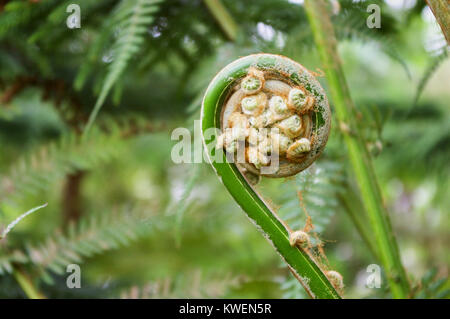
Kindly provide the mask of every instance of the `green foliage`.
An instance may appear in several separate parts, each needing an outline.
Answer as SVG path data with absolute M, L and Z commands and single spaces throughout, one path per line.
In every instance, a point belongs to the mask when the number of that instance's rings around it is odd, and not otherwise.
M 118 28 L 117 38 L 112 49 L 112 60 L 97 101 L 91 114 L 85 130 L 89 130 L 93 123 L 110 90 L 122 74 L 130 60 L 139 50 L 144 40 L 144 36 L 148 27 L 154 20 L 153 15 L 158 8 L 156 5 L 162 0 L 138 0 L 134 1 L 122 1 L 113 15 L 109 20 L 111 25 Z
M 433 75 L 439 67 L 449 56 L 449 51 L 450 49 L 447 47 L 445 45 L 443 49 L 442 47 L 442 52 L 436 56 L 432 58 L 428 66 L 421 77 L 418 84 L 416 93 L 414 99 L 412 108 L 416 107 L 417 104 L 421 95 L 425 88 L 429 80 Z
M 309 231 L 312 247 L 323 245 L 323 242 L 319 239 L 324 232 L 334 216 L 338 208 L 338 195 L 343 193 L 345 190 L 341 184 L 344 177 L 342 170 L 342 165 L 328 161 L 320 161 L 304 171 L 298 174 L 294 179 L 283 182 L 283 187 L 287 187 L 290 191 L 284 193 L 279 200 L 280 206 L 278 213 L 289 225 L 293 229 L 303 229 L 313 226 Z M 298 281 L 289 273 L 284 281 L 280 281 L 280 287 L 283 292 L 283 298 L 306 298 L 305 294 L 302 288 L 298 286 Z M 327 262 L 319 252 L 315 252 L 316 257 L 322 262 Z
M 250 184 L 235 164 L 226 160 L 225 154 L 220 154 L 222 161 L 214 160 L 217 154 L 206 146 L 205 152 L 207 152 L 211 163 L 219 179 L 248 216 L 273 244 L 278 252 L 299 278 L 305 278 L 302 283 L 308 287 L 308 291 L 313 298 L 328 298 L 337 299 L 341 298 L 339 293 L 329 280 L 323 271 L 306 251 L 290 244 L 289 237 L 290 231 L 278 217 L 271 207 L 265 202 L 261 196 Z M 265 69 L 274 72 L 282 72 L 287 69 L 291 70 L 290 76 L 294 75 L 298 76 L 296 66 L 291 62 L 285 60 L 275 55 L 252 55 L 242 58 L 222 69 L 209 85 L 202 104 L 201 119 L 201 127 L 204 141 L 208 144 L 212 138 L 206 134 L 212 128 L 220 129 L 220 124 L 217 115 L 223 112 L 220 100 L 232 83 L 247 72 L 250 65 L 258 65 L 264 58 L 273 61 L 271 66 Z M 319 93 L 314 93 L 317 100 Z
M 8 233 L 24 218 L 42 208 L 43 208 L 47 206 L 47 204 L 45 204 L 40 206 L 39 206 L 32 209 L 24 213 L 16 218 L 13 222 L 8 225 L 7 226 L 0 235 L 0 240 L 5 238 Z
M 304 6 L 287 0 L 221 1 L 240 29 L 235 40 L 230 41 L 202 0 L 151 1 L 147 0 L 50 0 L 34 1 L 12 0 L 0 8 L 0 229 L 4 230 L 13 220 L 32 207 L 48 202 L 48 207 L 22 220 L 0 243 L 0 297 L 27 297 L 11 273 L 20 268 L 47 297 L 70 298 L 103 297 L 155 297 L 307 298 L 306 294 L 293 276 L 280 266 L 280 259 L 255 230 L 206 165 L 175 166 L 170 160 L 171 128 L 182 126 L 192 128 L 192 122 L 199 117 L 201 100 L 209 82 L 221 68 L 239 57 L 260 52 L 284 54 L 312 70 L 321 69 Z M 409 262 L 408 268 L 415 298 L 448 298 L 446 246 L 449 175 L 448 93 L 430 81 L 438 67 L 446 77 L 448 50 L 430 59 L 424 38 L 430 24 L 422 18 L 425 2 L 418 1 L 412 9 L 393 9 L 386 1 L 374 0 L 382 8 L 382 29 L 369 29 L 365 26 L 367 1 L 340 0 L 340 9 L 332 17 L 341 55 L 355 104 L 364 142 L 375 159 L 373 163 L 400 245 Z M 263 180 L 260 187 L 273 201 L 279 215 L 295 230 L 306 226 L 306 213 L 312 218 L 312 245 L 326 243 L 327 259 L 343 273 L 347 297 L 389 298 L 386 287 L 368 292 L 359 287 L 361 273 L 367 265 L 376 262 L 344 213 L 350 210 L 369 227 L 346 154 L 339 122 L 335 120 L 325 153 L 314 166 L 293 179 L 278 182 Z M 83 289 L 67 290 L 64 271 L 66 264 L 83 262 Z M 68 29 L 66 8 L 71 2 L 81 6 L 81 29 Z M 413 75 L 421 74 L 416 91 L 412 90 L 399 65 Z M 89 135 L 80 136 L 94 105 L 96 110 L 92 115 Z M 83 171 L 83 178 L 70 189 L 71 177 Z M 438 266 L 439 272 L 422 276 L 424 271 Z M 420 98 L 427 87 L 427 99 Z M 101 107 L 101 116 L 93 120 Z M 71 208 L 80 214 L 71 216 Z
M 34 150 L 29 154 L 21 158 L 10 168 L 8 173 L 2 178 L 1 191 L 1 196 L 2 200 L 10 203 L 16 202 L 27 195 L 35 195 L 40 191 L 71 173 L 82 170 L 88 170 L 114 158 L 120 153 L 123 142 L 120 128 L 109 125 L 110 131 L 106 134 L 97 128 L 93 130 L 89 137 L 84 139 L 79 136 L 76 132 L 71 132 L 63 133 L 57 141 L 53 141 Z
M 411 79 L 411 73 L 404 59 L 399 53 L 394 43 L 393 38 L 388 38 L 384 35 L 382 29 L 379 32 L 378 29 L 369 29 L 366 25 L 366 13 L 353 14 L 355 10 L 345 10 L 344 12 L 336 16 L 333 21 L 335 28 L 336 38 L 340 40 L 348 40 L 358 42 L 365 44 L 374 43 L 379 46 L 384 53 L 392 59 L 400 64 L 406 73 L 409 79 Z M 389 23 L 390 16 L 383 13 L 383 26 Z
M 414 296 L 415 299 L 448 299 L 450 296 L 450 287 L 449 289 L 450 282 L 448 278 L 439 278 L 436 268 L 432 268 L 423 276 L 415 289 L 417 290 Z
M 201 166 L 196 164 L 193 169 L 192 173 L 187 182 L 186 186 L 180 199 L 174 208 L 176 218 L 175 223 L 175 237 L 178 247 L 181 243 L 182 229 L 182 225 L 183 217 L 187 208 L 188 208 L 187 201 L 192 192 L 192 191 L 196 184 L 200 174 L 200 170 Z
M 130 210 L 129 208 L 125 208 L 103 214 L 96 214 L 81 220 L 76 224 L 70 223 L 66 232 L 57 231 L 40 244 L 26 244 L 23 251 L 14 251 L 9 254 L 2 255 L 2 261 L 0 269 L 0 273 L 12 272 L 12 263 L 21 264 L 25 266 L 32 266 L 34 270 L 38 269 L 41 276 L 46 280 L 51 282 L 51 278 L 46 271 L 50 271 L 59 274 L 65 273 L 65 269 L 68 264 L 76 263 L 80 264 L 85 259 L 112 249 L 118 249 L 119 247 L 128 245 L 132 242 L 148 234 L 152 230 L 149 218 L 153 215 L 147 212 Z
M 289 180 L 284 183 L 291 191 L 285 193 L 281 201 L 281 206 L 278 212 L 289 224 L 294 229 L 301 229 L 306 226 L 307 218 L 306 213 L 311 217 L 314 228 L 313 232 L 323 233 L 335 212 L 338 205 L 337 195 L 344 190 L 340 184 L 343 178 L 342 166 L 338 163 L 333 163 L 329 161 L 321 161 L 296 176 L 294 180 Z
M 223 298 L 230 294 L 233 289 L 239 286 L 246 281 L 245 277 L 237 275 L 227 274 L 217 274 L 205 275 L 199 270 L 185 276 L 179 276 L 173 279 L 168 279 L 151 282 L 141 286 L 134 286 L 120 291 L 120 299 L 149 299 L 172 298 Z
M 21 1 L 12 1 L 7 4 L 4 8 L 4 12 L 0 17 L 0 39 L 5 37 L 10 33 L 20 28 L 25 26 L 29 23 L 37 18 L 44 13 L 49 12 L 47 11 L 59 1 L 55 0 L 50 0 L 52 1 L 47 1 L 43 4 L 35 4 L 31 2 Z
M 327 77 L 332 92 L 331 96 L 336 108 L 338 121 L 348 127 L 343 135 L 348 151 L 348 157 L 352 164 L 351 167 L 356 179 L 363 203 L 368 215 L 377 243 L 380 260 L 385 268 L 391 289 L 394 298 L 406 298 L 410 289 L 405 270 L 402 265 L 395 237 L 392 232 L 388 213 L 383 203 L 381 191 L 378 184 L 376 175 L 371 164 L 371 158 L 367 151 L 366 146 L 360 132 L 360 126 L 356 121 L 356 116 L 353 103 L 335 44 L 335 36 L 329 15 L 324 14 L 326 2 L 321 0 L 314 2 L 307 0 L 305 6 L 314 37 Z

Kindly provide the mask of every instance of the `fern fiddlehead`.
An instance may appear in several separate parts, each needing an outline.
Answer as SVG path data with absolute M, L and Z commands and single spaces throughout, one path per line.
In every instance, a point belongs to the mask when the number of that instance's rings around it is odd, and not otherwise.
M 205 94 L 202 105 L 201 122 L 204 145 L 210 161 L 219 178 L 236 201 L 277 250 L 310 296 L 316 298 L 340 298 L 338 291 L 340 287 L 334 285 L 311 255 L 299 245 L 296 245 L 295 234 L 275 213 L 253 187 L 249 176 L 281 177 L 294 175 L 311 165 L 320 154 L 326 143 L 330 127 L 330 111 L 324 91 L 314 77 L 301 65 L 287 58 L 278 55 L 264 54 L 256 54 L 238 59 L 221 70 L 211 82 Z M 220 129 L 225 130 L 214 143 L 214 138 Z M 263 170 L 273 165 L 273 161 L 278 163 L 270 170 Z M 240 150 L 243 155 L 240 161 L 239 155 Z

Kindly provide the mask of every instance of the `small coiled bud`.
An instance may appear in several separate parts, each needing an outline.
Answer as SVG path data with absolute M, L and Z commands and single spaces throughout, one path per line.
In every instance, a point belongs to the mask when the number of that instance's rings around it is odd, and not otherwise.
M 289 110 L 286 103 L 282 97 L 280 96 L 273 96 L 269 101 L 269 107 L 271 111 L 275 114 L 280 115 L 285 115 L 289 114 Z
M 293 248 L 295 246 L 304 247 L 308 247 L 310 244 L 310 240 L 309 236 L 306 232 L 302 231 L 295 231 L 290 234 L 289 239 L 290 244 Z
M 251 125 L 257 128 L 261 128 L 266 127 L 272 124 L 276 121 L 275 118 L 270 110 L 266 110 L 261 114 L 259 116 L 253 117 L 249 119 Z
M 247 94 L 254 94 L 260 91 L 262 88 L 264 84 L 264 73 L 260 71 L 253 68 L 250 68 L 247 76 L 242 80 L 241 85 L 242 90 Z
M 246 149 L 246 160 L 250 163 L 254 165 L 259 170 L 262 166 L 266 166 L 270 164 L 270 159 L 259 151 L 258 147 L 251 146 L 247 148 Z
M 327 271 L 326 274 L 327 277 L 335 288 L 340 290 L 344 288 L 343 278 L 341 274 L 336 271 L 330 270 L 332 271 Z
M 245 93 L 249 94 L 256 93 L 261 87 L 261 82 L 258 78 L 252 77 L 246 77 L 242 82 L 241 86 Z
M 225 150 L 229 153 L 235 153 L 237 150 L 238 145 L 238 141 L 234 139 L 232 139 L 224 143 L 225 147 Z
M 309 139 L 305 138 L 302 138 L 290 145 L 287 151 L 287 158 L 290 159 L 294 160 L 299 157 L 301 157 L 304 153 L 309 152 L 311 148 L 311 144 Z
M 237 150 L 238 142 L 238 138 L 235 138 L 237 137 L 233 135 L 233 130 L 227 129 L 226 132 L 225 132 L 217 137 L 216 149 L 225 148 L 225 150 L 229 153 L 235 153 Z
M 235 112 L 230 116 L 229 121 L 229 128 L 231 128 L 233 132 L 233 136 L 237 139 L 241 140 L 248 136 L 249 132 L 249 126 L 250 128 L 249 122 L 246 116 L 237 112 Z
M 271 135 L 272 151 L 279 154 L 280 155 L 285 155 L 292 141 L 290 138 L 283 134 L 279 133 L 272 133 Z
M 252 114 L 257 107 L 258 106 L 256 97 L 252 96 L 248 96 L 250 97 L 246 97 L 242 100 L 241 105 L 242 109 L 245 114 Z
M 255 116 L 261 114 L 264 110 L 267 104 L 267 96 L 263 93 L 262 92 L 258 94 L 245 97 L 241 102 L 241 107 L 244 114 L 251 115 Z
M 305 93 L 302 89 L 294 88 L 289 91 L 288 100 L 288 104 L 291 109 L 296 112 L 300 110 L 303 105 L 304 105 L 306 97 Z
M 315 101 L 314 97 L 310 96 L 306 96 L 305 92 L 303 90 L 296 88 L 294 88 L 290 90 L 288 97 L 288 107 L 293 111 L 299 114 L 304 114 L 309 111 L 311 110 L 314 105 Z
M 249 128 L 249 124 L 246 116 L 238 112 L 233 112 L 235 113 L 232 113 L 229 119 L 229 124 L 228 124 L 230 128 L 241 128 L 245 129 Z
M 258 148 L 259 152 L 260 152 L 265 155 L 270 154 L 272 151 L 272 146 L 271 139 L 267 138 L 269 137 L 264 137 L 258 144 Z
M 300 135 L 302 129 L 302 125 L 300 117 L 297 115 L 293 115 L 282 121 L 277 124 L 277 127 L 282 130 L 284 134 L 291 138 L 294 138 Z

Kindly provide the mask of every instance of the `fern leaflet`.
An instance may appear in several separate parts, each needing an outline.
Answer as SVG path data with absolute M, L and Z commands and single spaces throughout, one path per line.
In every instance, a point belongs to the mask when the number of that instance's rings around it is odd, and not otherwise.
M 158 9 L 157 4 L 162 0 L 140 0 L 132 1 L 122 1 L 112 20 L 119 29 L 119 34 L 113 47 L 113 58 L 107 74 L 102 86 L 100 93 L 85 129 L 85 133 L 87 133 L 95 120 L 96 117 L 108 94 L 114 85 L 123 73 L 132 57 L 139 52 L 141 46 L 144 41 L 144 37 L 148 27 L 154 20 L 153 15 Z

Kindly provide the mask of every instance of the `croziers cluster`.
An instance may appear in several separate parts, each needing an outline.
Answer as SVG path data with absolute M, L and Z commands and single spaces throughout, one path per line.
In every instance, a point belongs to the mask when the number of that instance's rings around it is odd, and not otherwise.
M 241 146 L 244 147 L 245 162 L 258 170 L 263 166 L 270 165 L 271 155 L 277 155 L 280 162 L 299 163 L 311 149 L 311 118 L 309 114 L 313 109 L 316 99 L 303 87 L 293 85 L 272 75 L 265 75 L 263 71 L 254 68 L 250 68 L 247 75 L 235 87 L 227 101 L 222 116 L 222 128 L 224 132 L 219 137 L 216 147 L 225 149 L 228 153 L 235 154 Z

